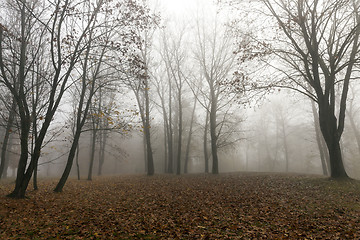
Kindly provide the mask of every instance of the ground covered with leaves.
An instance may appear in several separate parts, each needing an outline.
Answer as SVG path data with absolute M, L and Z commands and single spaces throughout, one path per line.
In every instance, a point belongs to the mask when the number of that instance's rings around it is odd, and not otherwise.
M 19 200 L 6 198 L 5 195 L 11 191 L 13 183 L 0 183 L 0 239 L 255 239 L 360 239 L 360 182 L 355 180 L 347 181 L 335 181 L 319 177 L 278 175 L 268 174 L 232 174 L 208 175 L 197 175 L 175 176 L 171 175 L 104 177 L 89 181 L 69 180 L 62 193 L 53 193 L 56 180 L 40 180 L 38 191 L 28 191 L 28 198 Z

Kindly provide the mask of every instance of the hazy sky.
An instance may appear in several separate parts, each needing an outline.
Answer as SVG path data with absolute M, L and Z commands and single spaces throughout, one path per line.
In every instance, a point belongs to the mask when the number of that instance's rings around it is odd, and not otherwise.
M 186 16 L 189 11 L 195 11 L 198 7 L 198 5 L 200 9 L 205 7 L 205 6 L 209 7 L 209 6 L 213 5 L 213 0 L 159 0 L 163 9 L 167 12 L 170 16 L 175 14 L 179 16 Z
M 195 7 L 198 1 L 199 0 L 163 0 L 161 1 L 164 7 L 170 12 L 177 12 L 177 13 L 181 12 L 185 12 L 190 9 Z

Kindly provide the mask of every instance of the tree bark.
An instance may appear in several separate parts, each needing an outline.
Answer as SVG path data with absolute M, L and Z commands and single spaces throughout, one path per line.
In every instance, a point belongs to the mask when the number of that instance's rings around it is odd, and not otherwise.
M 76 161 L 77 177 L 79 181 L 81 177 L 80 178 L 80 173 L 79 158 L 79 153 L 80 149 L 79 147 L 79 143 L 77 143 L 76 150 Z
M 8 144 L 11 132 L 11 129 L 14 121 L 16 106 L 16 102 L 14 98 L 13 100 L 10 111 L 9 112 L 9 116 L 5 130 L 5 133 L 1 150 L 1 154 L 0 173 L 0 180 L 4 174 L 5 176 L 4 171 L 7 171 L 6 164 L 7 159 L 6 159 Z
M 10 136 L 10 140 L 9 138 L 7 150 L 5 158 L 5 164 L 3 172 L 2 178 L 4 178 L 4 179 L 8 177 L 7 171 L 8 173 L 10 158 L 9 160 L 10 151 L 12 147 L 13 143 L 13 137 L 15 136 L 11 135 Z
M 329 152 L 330 164 L 331 168 L 330 169 L 330 176 L 333 178 L 348 178 L 343 162 L 340 144 L 341 135 L 339 135 L 337 128 L 337 119 L 329 108 L 329 106 L 325 103 L 319 103 L 319 119 L 321 130 Z
M 219 172 L 218 162 L 217 145 L 217 135 L 216 131 L 217 123 L 216 119 L 217 107 L 217 100 L 213 91 L 212 86 L 211 89 L 211 101 L 210 120 L 210 128 L 211 144 L 212 160 L 213 158 L 212 173 L 214 174 L 218 174 Z
M 174 163 L 173 156 L 174 158 L 173 145 L 173 136 L 172 117 L 172 108 L 171 103 L 172 105 L 171 98 L 172 98 L 171 94 L 171 90 L 170 90 L 169 99 L 169 114 L 168 131 L 167 138 L 168 142 L 167 147 L 168 145 L 168 173 L 172 174 L 174 172 L 173 161 Z M 171 89 L 171 85 L 170 88 Z
M 209 161 L 208 144 L 208 137 L 209 119 L 209 113 L 207 110 L 204 130 L 203 145 L 204 156 L 205 164 L 205 173 L 209 173 Z
M 283 141 L 285 154 L 286 168 L 286 172 L 290 171 L 289 170 L 289 153 L 287 141 L 287 137 L 285 127 L 285 123 L 283 118 L 282 120 L 282 129 Z
M 319 150 L 322 167 L 323 173 L 323 175 L 327 176 L 329 175 L 328 171 L 327 160 L 328 154 L 326 154 L 327 150 L 323 143 L 323 138 L 319 124 L 319 117 L 317 113 L 316 107 L 314 101 L 311 101 L 312 106 L 312 110 L 314 122 L 314 125 L 316 136 L 317 145 Z
M 350 124 L 353 131 L 353 133 L 355 137 L 356 140 L 359 153 L 360 156 L 360 131 L 359 131 L 352 115 L 351 111 L 349 112 L 348 112 Z
M 76 151 L 78 152 L 77 150 L 79 145 L 79 141 L 81 133 L 81 128 L 77 128 L 75 133 L 73 143 L 71 146 L 68 157 L 66 166 L 62 175 L 57 185 L 54 190 L 54 192 L 62 192 L 64 186 L 67 180 L 71 170 L 73 164 L 73 160 L 75 156 Z
M 99 165 L 98 172 L 98 176 L 101 176 L 102 174 L 103 165 L 105 160 L 105 151 L 106 147 L 107 133 L 105 131 L 107 130 L 103 130 L 100 136 L 101 141 L 100 142 L 99 159 Z
M 92 179 L 93 166 L 95 157 L 96 138 L 97 136 L 97 129 L 94 128 L 92 131 L 91 146 L 90 158 L 88 174 L 87 180 L 91 181 Z
M 185 174 L 188 173 L 188 168 L 189 156 L 191 143 L 192 137 L 192 132 L 193 126 L 195 115 L 196 106 L 197 102 L 196 97 L 194 100 L 194 104 L 192 113 L 190 123 L 189 133 L 188 138 L 186 149 L 185 159 L 184 172 Z
M 182 109 L 182 102 L 181 93 L 181 89 L 180 87 L 178 94 L 179 94 L 178 99 L 179 110 L 178 117 L 178 140 L 177 157 L 177 170 L 176 174 L 179 175 L 181 174 L 181 164 L 182 138 L 183 124 L 182 115 L 183 110 Z
M 26 181 L 26 169 L 28 158 L 28 141 L 31 122 L 30 119 L 30 115 L 28 110 L 24 88 L 25 80 L 26 55 L 27 49 L 26 36 L 25 30 L 26 26 L 25 13 L 25 2 L 26 1 L 22 0 L 23 5 L 21 8 L 21 37 L 20 58 L 20 62 L 18 76 L 18 80 L 19 88 L 17 97 L 15 97 L 18 107 L 20 115 L 20 125 L 21 123 L 20 132 L 20 136 L 21 152 L 19 161 L 18 165 L 17 176 L 15 185 L 15 189 L 7 197 L 18 198 L 24 198 L 26 189 L 28 185 L 28 181 Z
M 145 126 L 144 124 L 146 138 L 147 156 L 147 175 L 151 176 L 154 175 L 154 168 L 153 155 L 151 143 L 150 128 L 151 128 L 150 119 L 150 107 L 149 90 L 148 75 L 146 75 L 145 84 L 145 89 L 144 93 L 145 97 Z

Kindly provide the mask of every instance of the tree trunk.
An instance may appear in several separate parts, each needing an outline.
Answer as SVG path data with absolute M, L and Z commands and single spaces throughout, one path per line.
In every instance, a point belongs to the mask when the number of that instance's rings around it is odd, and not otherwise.
M 6 196 L 13 198 L 25 198 L 25 192 L 27 188 L 30 178 L 27 181 L 26 172 L 27 174 L 26 168 L 28 160 L 28 142 L 30 126 L 30 119 L 26 118 L 22 119 L 20 139 L 21 151 L 20 157 L 18 165 L 16 181 L 14 190 L 9 194 Z M 32 162 L 31 160 L 28 170 L 32 167 Z
M 284 146 L 285 155 L 286 165 L 286 172 L 290 171 L 289 170 L 289 152 L 288 148 L 286 132 L 285 127 L 284 119 L 282 119 L 282 131 Z
M 182 103 L 181 94 L 181 90 L 179 90 L 179 96 L 178 103 L 179 107 L 178 124 L 178 141 L 177 158 L 177 170 L 176 174 L 179 175 L 181 174 L 181 160 L 182 142 L 182 133 L 183 129 L 182 128 L 183 124 L 182 115 Z
M 149 172 L 148 171 L 148 163 L 147 158 L 148 160 L 147 145 L 147 141 L 145 131 L 143 133 L 143 149 L 144 159 L 145 173 Z
M 25 15 L 25 1 L 21 9 L 21 37 L 20 56 L 20 60 L 18 76 L 18 85 L 19 83 L 18 98 L 14 100 L 16 100 L 18 107 L 20 118 L 20 136 L 21 152 L 19 161 L 18 165 L 17 176 L 15 185 L 15 189 L 7 197 L 18 198 L 24 198 L 26 189 L 28 185 L 28 180 L 26 183 L 26 169 L 28 158 L 28 142 L 30 127 L 31 126 L 30 115 L 26 103 L 26 97 L 24 88 L 25 80 L 26 56 L 27 49 L 27 45 L 25 33 L 26 24 Z
M 36 159 L 33 175 L 33 188 L 34 190 L 38 190 L 38 186 L 37 182 L 38 176 L 37 178 L 38 166 L 38 159 Z
M 151 144 L 150 134 L 150 130 L 148 127 L 145 131 L 146 133 L 147 151 L 148 164 L 147 165 L 148 171 L 147 175 L 151 176 L 154 175 L 154 171 L 153 156 Z
M 217 135 L 216 130 L 217 124 L 216 119 L 217 103 L 217 99 L 215 99 L 215 95 L 212 91 L 211 96 L 211 101 L 210 120 L 210 125 L 211 145 L 211 149 L 213 162 L 212 169 L 212 173 L 214 174 L 218 174 L 219 172 L 218 162 L 217 147 Z
M 64 186 L 67 180 L 71 170 L 73 164 L 73 160 L 77 151 L 77 155 L 79 151 L 79 141 L 81 133 L 81 128 L 78 128 L 75 133 L 73 142 L 70 149 L 68 157 L 66 166 L 64 171 L 57 185 L 54 190 L 54 192 L 62 192 Z M 78 178 L 79 180 L 79 176 L 78 174 Z
M 249 147 L 250 147 L 247 139 L 246 141 L 246 150 L 245 155 L 246 153 L 245 158 L 246 156 L 246 161 L 245 170 L 248 171 L 249 169 Z
M 76 160 L 77 176 L 78 180 L 80 180 L 81 176 L 80 178 L 80 173 L 79 158 L 79 151 L 80 151 L 79 147 L 79 143 L 77 143 L 76 150 Z
M 7 168 L 5 168 L 6 163 L 7 159 L 6 159 L 8 144 L 11 132 L 11 128 L 13 124 L 15 115 L 16 105 L 15 99 L 13 99 L 13 100 L 10 111 L 9 112 L 9 116 L 6 127 L 4 136 L 3 141 L 1 152 L 0 174 L 0 179 L 2 178 L 4 171 L 7 171 Z
M 92 133 L 91 144 L 91 149 L 90 160 L 89 165 L 88 176 L 87 180 L 91 181 L 92 179 L 93 166 L 95 157 L 96 138 L 97 133 L 97 129 L 93 129 Z
M 169 113 L 168 132 L 168 169 L 168 173 L 172 174 L 174 170 L 173 163 L 173 159 L 174 155 L 173 150 L 173 138 L 172 115 L 172 91 L 170 77 L 169 80 Z
M 208 145 L 208 137 L 209 119 L 209 114 L 207 110 L 206 117 L 204 131 L 203 146 L 205 165 L 205 173 L 209 173 L 209 162 Z
M 331 177 L 334 178 L 348 178 L 348 176 L 344 167 L 341 150 L 340 143 L 341 142 L 335 141 L 334 141 L 331 148 L 329 150 L 330 162 L 332 167 L 331 168 Z
M 356 122 L 355 124 L 354 118 L 351 113 L 350 111 L 348 114 L 350 122 L 351 127 L 356 140 L 359 153 L 360 155 L 360 132 L 357 127 Z
M 150 121 L 150 106 L 149 91 L 148 74 L 146 75 L 145 84 L 145 131 L 146 135 L 147 151 L 147 165 L 148 171 L 147 175 L 151 176 L 154 175 L 154 168 L 153 155 L 151 143 L 151 139 L 150 130 L 151 126 Z
M 167 112 L 165 106 L 164 98 L 161 96 L 160 91 L 158 91 L 160 99 L 161 99 L 161 105 L 163 113 L 164 125 L 164 172 L 166 173 L 170 173 L 169 170 L 169 164 L 168 157 L 169 159 L 168 152 L 168 135 L 170 134 L 169 131 L 169 124 L 167 116 Z
M 184 172 L 185 174 L 188 173 L 188 166 L 189 158 L 190 148 L 192 136 L 193 123 L 194 121 L 196 106 L 197 102 L 195 98 L 194 100 L 194 104 L 192 113 L 190 123 L 189 133 L 188 138 L 186 149 L 185 159 Z
M 319 119 L 321 130 L 329 152 L 330 164 L 330 174 L 331 178 L 348 178 L 343 162 L 341 151 L 340 142 L 341 136 L 337 130 L 337 120 L 333 113 L 328 105 L 319 103 Z
M 100 144 L 99 157 L 99 161 L 98 176 L 101 176 L 102 174 L 102 170 L 105 159 L 105 152 L 107 136 L 106 130 L 101 132 L 103 133 L 100 136 L 101 141 Z
M 167 130 L 168 128 L 166 123 L 165 122 L 165 117 L 164 119 L 164 173 L 168 173 L 168 148 L 167 144 L 168 146 L 167 135 Z
M 4 179 L 8 177 L 7 171 L 8 171 L 10 159 L 9 160 L 10 151 L 12 147 L 13 143 L 13 135 L 10 135 L 10 140 L 9 138 L 7 150 L 5 158 L 5 164 L 3 172 L 2 178 L 4 178 Z
M 317 113 L 316 108 L 314 101 L 312 101 L 311 100 L 313 117 L 314 121 L 314 125 L 316 136 L 317 145 L 319 150 L 322 167 L 323 173 L 323 175 L 327 176 L 330 174 L 328 173 L 327 158 L 328 154 L 326 154 L 327 150 L 323 143 L 323 138 L 319 124 L 319 117 Z
M 167 143 L 168 151 L 168 173 L 172 174 L 173 172 L 173 155 L 174 157 L 173 148 L 173 132 L 171 124 L 172 124 L 171 119 L 171 117 L 169 117 L 169 122 L 167 138 L 168 144 Z

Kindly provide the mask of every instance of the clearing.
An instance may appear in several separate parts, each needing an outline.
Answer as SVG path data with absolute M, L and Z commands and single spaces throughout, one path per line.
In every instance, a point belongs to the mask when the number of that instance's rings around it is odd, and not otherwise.
M 52 193 L 56 180 L 39 180 L 39 191 L 28 191 L 28 199 L 16 200 L 4 197 L 12 190 L 13 183 L 0 182 L 0 239 L 255 239 L 314 239 L 355 239 L 360 237 L 360 181 L 351 180 L 345 181 L 335 181 L 320 177 L 311 176 L 268 174 L 200 174 L 179 176 L 169 175 L 104 177 L 96 178 L 92 181 L 78 181 L 74 179 L 69 180 L 62 193 Z

